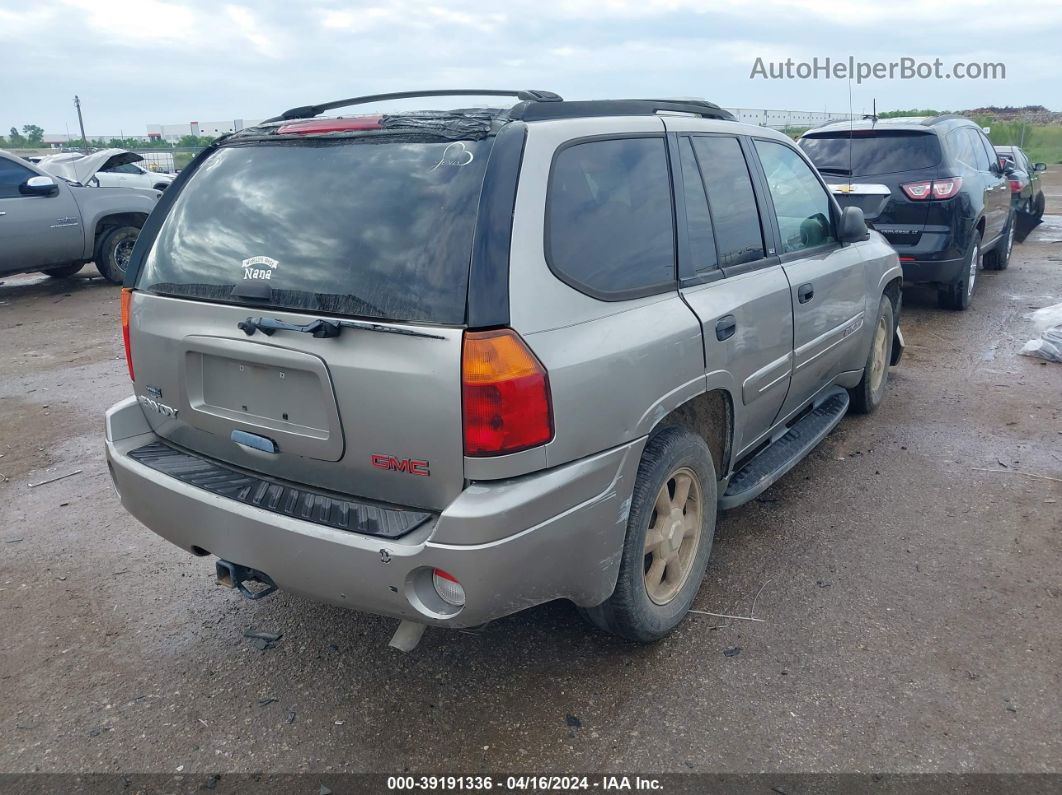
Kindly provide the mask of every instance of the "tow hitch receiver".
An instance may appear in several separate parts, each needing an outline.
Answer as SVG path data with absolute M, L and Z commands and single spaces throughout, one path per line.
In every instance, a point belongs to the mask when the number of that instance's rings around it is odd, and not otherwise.
M 277 586 L 267 574 L 241 565 L 222 560 L 217 560 L 216 565 L 217 583 L 224 587 L 238 590 L 246 599 L 255 600 L 268 596 L 277 590 Z M 246 586 L 244 582 L 255 582 L 267 587 L 253 591 Z

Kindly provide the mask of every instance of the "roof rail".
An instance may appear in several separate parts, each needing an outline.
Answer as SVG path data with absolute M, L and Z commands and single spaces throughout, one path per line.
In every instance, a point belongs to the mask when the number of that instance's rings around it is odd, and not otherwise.
M 553 92 L 537 90 L 445 89 L 441 90 L 411 91 L 377 94 L 351 98 L 320 104 L 303 106 L 290 109 L 275 117 L 268 119 L 264 123 L 310 118 L 330 110 L 381 101 L 421 97 L 454 96 L 501 96 L 514 97 L 524 102 L 544 103 L 561 102 L 562 98 Z
M 642 99 L 620 99 L 616 100 L 588 100 L 551 102 L 529 101 L 519 103 L 510 110 L 508 117 L 525 121 L 586 117 L 637 115 L 654 115 L 660 112 L 673 112 L 694 115 L 705 118 L 724 120 L 736 120 L 730 112 L 711 102 L 696 100 Z

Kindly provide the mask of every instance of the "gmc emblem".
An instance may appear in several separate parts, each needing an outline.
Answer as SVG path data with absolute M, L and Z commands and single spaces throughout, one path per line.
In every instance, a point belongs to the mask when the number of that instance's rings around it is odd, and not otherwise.
M 376 468 L 420 476 L 430 476 L 429 464 L 426 460 L 406 459 L 399 459 L 395 456 L 380 454 L 372 454 L 371 459 L 372 465 Z

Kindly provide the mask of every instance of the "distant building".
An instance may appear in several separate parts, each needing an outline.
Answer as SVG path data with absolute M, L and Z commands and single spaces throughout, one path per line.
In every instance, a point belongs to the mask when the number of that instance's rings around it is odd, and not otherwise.
M 779 129 L 811 127 L 819 126 L 831 121 L 855 119 L 861 119 L 863 115 L 844 112 L 829 112 L 765 109 L 727 108 L 735 117 L 740 122 Z
M 200 122 L 196 121 L 174 124 L 147 124 L 147 136 L 149 140 L 162 140 L 174 142 L 187 135 L 216 137 L 223 134 L 235 132 L 259 124 L 261 120 L 232 119 L 234 120 Z

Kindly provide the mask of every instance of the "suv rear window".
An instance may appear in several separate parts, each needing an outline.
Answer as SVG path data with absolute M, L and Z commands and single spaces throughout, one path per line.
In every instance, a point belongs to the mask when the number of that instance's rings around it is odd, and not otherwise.
M 493 141 L 440 141 L 392 135 L 352 139 L 253 143 L 222 147 L 197 169 L 175 201 L 147 257 L 138 284 L 143 289 L 161 294 L 234 302 L 253 281 L 270 296 L 266 305 L 276 308 L 393 320 L 456 324 L 464 322 L 471 249 L 485 165 Z
M 885 174 L 930 168 L 937 165 L 941 158 L 940 145 L 936 135 L 930 132 L 892 130 L 856 131 L 852 133 L 845 131 L 820 135 L 808 135 L 801 139 L 800 145 L 820 171 L 827 174 L 858 175 Z

